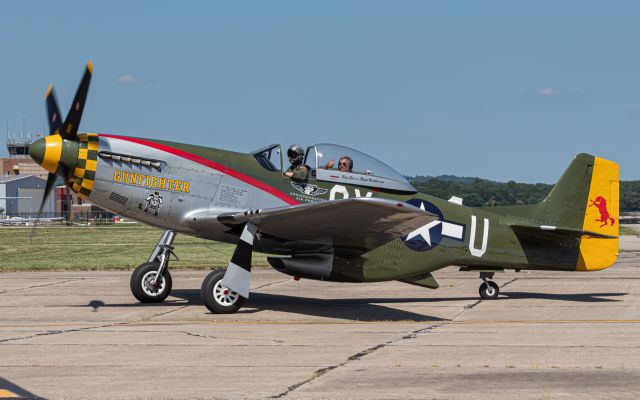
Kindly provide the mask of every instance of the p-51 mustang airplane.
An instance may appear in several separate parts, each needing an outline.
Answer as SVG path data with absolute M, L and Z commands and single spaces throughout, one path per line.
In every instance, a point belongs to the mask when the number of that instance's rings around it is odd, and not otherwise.
M 49 172 L 45 193 L 52 192 L 57 174 L 81 197 L 116 213 L 165 230 L 148 260 L 135 269 L 131 277 L 131 291 L 140 302 L 161 302 L 170 294 L 172 283 L 168 262 L 176 232 L 237 245 L 226 270 L 214 270 L 203 281 L 201 292 L 203 303 L 213 313 L 232 313 L 238 310 L 249 296 L 252 251 L 269 253 L 268 261 L 275 270 L 297 277 L 342 282 L 370 282 L 396 280 L 428 288 L 439 287 L 431 273 L 452 264 L 481 274 L 480 297 L 495 300 L 500 287 L 492 281 L 493 273 L 507 269 L 523 270 L 591 271 L 607 268 L 615 262 L 618 254 L 619 176 L 617 163 L 579 153 L 543 202 L 533 205 L 478 208 L 465 207 L 459 197 L 445 200 L 419 193 L 403 176 L 381 162 L 353 149 L 322 143 L 307 148 L 303 163 L 310 173 L 301 181 L 284 176 L 280 145 L 272 145 L 248 154 L 165 141 L 94 133 L 77 133 L 93 68 L 89 63 L 64 123 L 51 86 L 47 91 L 46 98 L 50 135 L 31 144 L 30 156 Z M 351 158 L 352 171 L 334 170 L 327 167 L 346 154 Z

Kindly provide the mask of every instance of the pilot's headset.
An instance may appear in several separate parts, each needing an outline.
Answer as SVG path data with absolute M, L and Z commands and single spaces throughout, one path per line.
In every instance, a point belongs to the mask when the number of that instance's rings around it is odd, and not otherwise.
M 298 145 L 292 145 L 288 150 L 287 154 L 290 159 L 293 166 L 296 166 L 301 164 L 303 160 L 304 156 L 304 150 Z

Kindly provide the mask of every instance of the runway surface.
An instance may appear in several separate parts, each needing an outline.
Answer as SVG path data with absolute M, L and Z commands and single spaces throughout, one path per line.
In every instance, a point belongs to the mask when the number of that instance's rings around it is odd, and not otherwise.
M 619 262 L 608 270 L 592 273 L 509 272 L 495 275 L 503 293 L 498 301 L 478 301 L 478 275 L 450 268 L 434 273 L 442 287 L 434 291 L 396 282 L 369 284 L 336 284 L 294 279 L 271 270 L 254 271 L 251 300 L 235 315 L 212 315 L 200 303 L 199 288 L 207 271 L 173 271 L 174 295 L 161 305 L 139 305 L 129 292 L 129 272 L 0 273 L 0 396 L 35 396 L 45 398 L 346 398 L 454 399 L 458 398 L 545 399 L 583 398 L 636 399 L 640 390 L 640 239 L 623 237 Z

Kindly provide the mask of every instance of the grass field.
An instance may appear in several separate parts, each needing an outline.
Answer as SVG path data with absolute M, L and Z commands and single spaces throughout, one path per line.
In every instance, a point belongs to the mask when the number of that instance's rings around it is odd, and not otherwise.
M 103 270 L 132 269 L 146 260 L 163 231 L 142 225 L 141 224 L 87 227 L 39 226 L 30 244 L 29 239 L 31 227 L 0 227 L 0 271 L 53 270 Z M 171 269 L 212 269 L 226 266 L 232 255 L 234 246 L 178 234 L 174 242 L 175 250 L 180 260 L 170 260 Z M 253 253 L 253 263 L 254 267 L 263 267 L 268 265 L 264 255 Z M 640 233 L 629 227 L 621 226 L 620 235 L 636 235 Z
M 160 230 L 136 224 L 88 227 L 39 226 L 30 244 L 29 241 L 30 227 L 0 227 L 0 271 L 49 270 L 98 270 L 131 269 L 146 261 L 162 233 Z M 181 261 L 170 260 L 171 268 L 208 269 L 226 266 L 232 255 L 234 246 L 178 234 L 174 242 L 175 252 Z M 265 256 L 253 253 L 253 266 L 268 266 Z
M 620 235 L 629 235 L 627 236 L 635 235 L 639 235 L 640 233 L 639 231 L 631 227 L 620 225 Z

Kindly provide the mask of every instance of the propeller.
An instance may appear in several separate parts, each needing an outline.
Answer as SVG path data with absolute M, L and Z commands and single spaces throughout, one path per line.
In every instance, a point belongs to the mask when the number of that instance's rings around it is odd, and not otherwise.
M 85 72 L 76 92 L 74 99 L 66 118 L 63 123 L 53 85 L 49 86 L 46 92 L 45 98 L 49 128 L 49 136 L 39 139 L 30 145 L 29 154 L 36 162 L 49 171 L 43 197 L 38 211 L 37 218 L 41 217 L 42 211 L 51 192 L 55 190 L 55 184 L 58 175 L 67 183 L 71 166 L 75 164 L 75 160 L 77 156 L 77 134 L 87 96 L 93 69 L 93 65 L 90 60 L 86 66 Z M 35 231 L 35 224 L 28 239 L 31 240 Z

